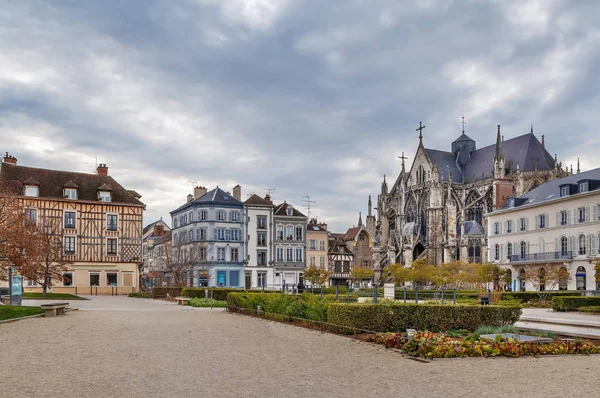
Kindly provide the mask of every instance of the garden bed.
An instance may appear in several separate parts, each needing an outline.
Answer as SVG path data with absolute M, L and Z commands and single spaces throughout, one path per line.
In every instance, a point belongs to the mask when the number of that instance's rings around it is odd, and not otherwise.
M 519 334 L 519 338 L 498 334 L 492 339 L 474 334 L 458 336 L 447 333 L 419 332 L 410 337 L 405 333 L 392 333 L 378 334 L 367 341 L 383 345 L 387 348 L 396 349 L 409 356 L 428 358 L 485 357 L 495 357 L 500 356 L 509 357 L 553 355 L 577 354 L 581 355 L 600 354 L 600 346 L 590 341 L 581 341 L 566 339 L 555 339 L 551 341 L 544 339 L 537 339 L 537 341 L 524 341 Z
M 22 298 L 22 299 L 27 300 L 88 300 L 87 298 L 81 297 L 76 295 L 64 293 L 46 293 L 45 297 L 42 293 L 32 293 L 24 292 Z
M 8 320 L 12 319 L 16 319 L 30 316 L 43 314 L 44 312 L 40 307 L 24 306 L 8 306 L 0 306 L 0 321 Z

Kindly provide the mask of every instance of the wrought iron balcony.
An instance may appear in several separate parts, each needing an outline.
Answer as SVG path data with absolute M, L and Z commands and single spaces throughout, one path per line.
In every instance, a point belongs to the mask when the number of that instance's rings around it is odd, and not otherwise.
M 572 260 L 573 256 L 573 252 L 569 251 L 560 251 L 556 252 L 533 253 L 522 255 L 520 254 L 508 256 L 508 260 L 511 262 L 540 262 L 547 261 L 568 260 Z

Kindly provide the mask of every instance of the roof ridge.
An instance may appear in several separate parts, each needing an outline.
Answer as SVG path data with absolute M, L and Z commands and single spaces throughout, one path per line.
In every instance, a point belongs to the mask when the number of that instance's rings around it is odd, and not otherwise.
M 110 177 L 112 176 L 107 175 L 106 176 L 97 174 L 98 173 L 87 173 L 75 171 L 62 170 L 45 168 L 27 166 L 3 162 L 2 165 L 6 165 L 10 167 L 16 167 L 29 169 L 36 170 L 49 171 L 74 174 L 75 174 L 87 176 Z

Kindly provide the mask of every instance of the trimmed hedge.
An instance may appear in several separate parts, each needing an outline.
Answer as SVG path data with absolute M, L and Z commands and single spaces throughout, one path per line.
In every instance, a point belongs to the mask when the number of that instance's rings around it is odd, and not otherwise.
M 247 292 L 243 289 L 227 288 L 209 288 L 206 287 L 202 288 L 184 288 L 180 294 L 185 297 L 196 298 L 205 298 L 205 291 L 208 290 L 208 296 L 210 299 L 212 291 L 212 296 L 213 300 L 226 301 L 228 293 L 232 293 Z
M 528 291 L 524 292 L 504 292 L 502 295 L 501 300 L 520 300 L 522 303 L 526 303 L 532 300 L 539 300 L 540 296 L 539 292 L 533 291 Z M 550 292 L 546 291 L 541 294 L 550 297 L 551 300 L 553 297 L 570 296 L 580 296 L 583 294 L 581 292 L 571 291 L 554 291 Z
M 498 326 L 511 325 L 518 321 L 522 311 L 520 307 L 489 306 L 473 305 L 405 304 L 390 303 L 374 304 L 345 304 L 331 303 L 328 307 L 328 322 L 333 324 L 372 331 L 377 332 L 394 332 L 409 329 L 436 331 L 463 329 L 473 330 L 481 325 Z
M 248 309 L 256 311 L 258 306 L 265 312 L 306 319 L 324 322 L 327 321 L 327 309 L 329 304 L 332 300 L 331 295 L 325 295 L 322 300 L 318 295 L 311 294 L 293 295 L 287 295 L 263 293 L 230 293 L 227 297 L 227 303 L 229 307 L 234 307 Z
M 593 297 L 571 296 L 561 296 L 557 297 L 553 297 L 552 301 L 553 309 L 556 311 L 577 311 L 580 307 L 589 306 L 600 306 L 600 297 Z
M 174 297 L 181 296 L 181 293 L 184 288 L 182 287 L 156 287 L 152 288 L 152 298 L 166 298 L 168 293 L 170 297 Z
M 578 311 L 581 312 L 600 313 L 600 306 L 583 306 L 578 308 Z

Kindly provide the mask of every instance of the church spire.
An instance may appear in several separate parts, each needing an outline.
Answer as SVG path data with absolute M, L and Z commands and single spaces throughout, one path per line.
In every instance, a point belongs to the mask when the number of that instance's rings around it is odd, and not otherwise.
M 497 136 L 496 146 L 495 159 L 498 160 L 503 156 L 502 149 L 502 143 L 500 125 L 498 125 Z
M 358 224 L 359 228 L 361 226 L 363 226 L 362 217 L 361 211 L 360 213 L 359 211 L 359 217 Z
M 427 126 L 422 125 L 422 122 L 420 122 L 419 128 L 416 129 L 416 131 L 419 131 L 419 146 L 422 146 L 422 141 L 423 137 L 422 134 L 422 130 Z
M 530 133 L 533 134 L 534 132 L 533 128 L 533 124 L 531 124 L 531 126 Z
M 372 208 L 371 195 L 369 195 L 368 204 L 368 215 L 369 217 L 372 216 Z
M 388 188 L 386 180 L 386 176 L 384 175 L 382 186 L 382 193 L 383 195 L 387 195 L 388 192 Z
M 581 173 L 580 172 L 580 161 L 578 157 L 577 162 L 577 174 Z

